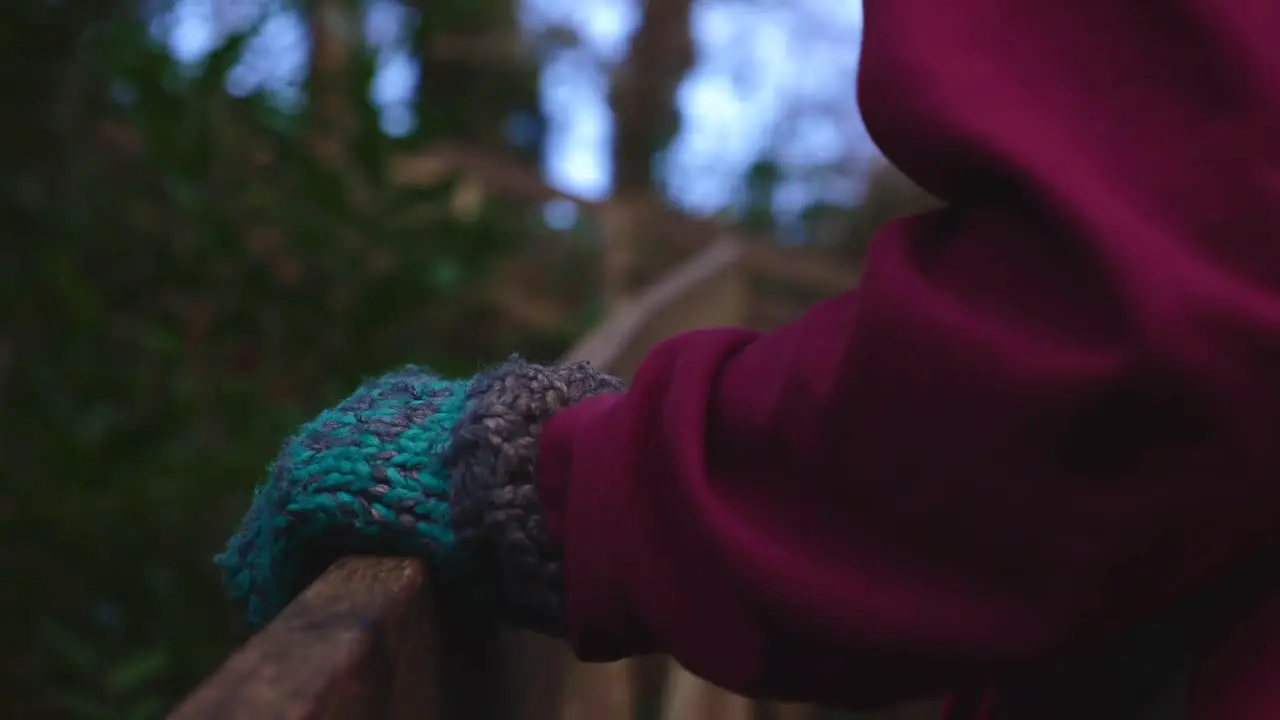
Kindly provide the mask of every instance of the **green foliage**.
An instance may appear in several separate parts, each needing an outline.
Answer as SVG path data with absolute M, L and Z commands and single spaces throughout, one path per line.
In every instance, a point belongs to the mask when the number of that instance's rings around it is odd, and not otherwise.
M 243 639 L 209 562 L 247 502 L 250 491 L 287 430 L 370 374 L 413 360 L 459 375 L 515 349 L 508 339 L 485 336 L 486 307 L 476 288 L 521 232 L 521 214 L 491 201 L 475 216 L 452 211 L 453 186 L 403 187 L 386 182 L 387 161 L 401 148 L 380 132 L 367 93 L 372 61 L 356 57 L 343 106 L 350 112 L 341 158 L 320 152 L 329 124 L 318 108 L 284 109 L 265 95 L 233 98 L 222 89 L 244 41 L 233 38 L 197 68 L 182 67 L 148 39 L 141 24 L 85 4 L 74 19 L 38 25 L 44 55 L 21 56 L 31 43 L 0 48 L 8 67 L 30 66 L 39 79 L 5 93 L 6 113 L 26 109 L 0 184 L 0 210 L 10 231 L 0 255 L 0 449 L 4 478 L 0 485 L 0 638 L 2 717 L 144 719 L 158 717 Z

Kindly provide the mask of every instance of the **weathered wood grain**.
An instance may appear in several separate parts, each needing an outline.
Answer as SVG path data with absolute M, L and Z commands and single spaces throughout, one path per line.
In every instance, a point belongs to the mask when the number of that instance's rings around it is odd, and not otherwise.
M 404 559 L 352 558 L 341 560 L 297 598 L 274 622 L 255 636 L 169 716 L 173 720 L 340 720 L 372 718 L 429 720 L 438 717 L 441 700 L 437 683 L 430 599 L 425 571 L 419 562 Z

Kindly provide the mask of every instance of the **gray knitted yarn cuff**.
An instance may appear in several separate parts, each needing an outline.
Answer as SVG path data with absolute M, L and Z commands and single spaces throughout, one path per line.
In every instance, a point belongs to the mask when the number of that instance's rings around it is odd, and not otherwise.
M 619 379 L 600 373 L 585 362 L 551 366 L 536 365 L 515 358 L 477 376 L 469 388 L 468 410 L 456 426 L 446 462 L 451 479 L 450 502 L 453 526 L 461 547 L 485 574 L 493 576 L 502 610 L 510 621 L 547 635 L 562 636 L 565 632 L 563 554 L 546 529 L 536 484 L 536 464 L 542 427 L 557 411 L 597 394 L 622 391 L 623 385 Z

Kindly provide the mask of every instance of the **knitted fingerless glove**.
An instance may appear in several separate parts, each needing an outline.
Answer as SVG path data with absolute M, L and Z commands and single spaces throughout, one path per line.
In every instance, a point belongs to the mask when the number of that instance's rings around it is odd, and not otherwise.
M 556 411 L 596 394 L 621 391 L 621 382 L 582 363 L 542 367 L 515 358 L 467 381 L 443 379 L 424 369 L 411 366 L 363 384 L 353 395 L 301 428 L 285 445 L 224 552 L 216 558 L 229 591 L 254 628 L 267 623 L 334 560 L 347 553 L 417 556 L 431 561 L 439 577 L 495 603 L 495 611 L 522 626 L 552 635 L 562 635 L 564 629 L 562 554 L 545 529 L 536 487 L 538 441 L 543 425 Z

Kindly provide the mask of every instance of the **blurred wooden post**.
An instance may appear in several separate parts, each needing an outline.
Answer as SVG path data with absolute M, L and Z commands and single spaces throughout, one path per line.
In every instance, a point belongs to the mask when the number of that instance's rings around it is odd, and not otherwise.
M 354 39 L 362 26 L 358 12 L 351 0 L 308 0 L 306 6 L 311 42 L 310 60 L 312 69 L 308 76 L 308 89 L 314 108 L 311 115 L 313 144 L 318 156 L 334 167 L 340 167 L 346 160 L 346 145 L 349 139 L 353 114 L 345 88 Z
M 634 292 L 640 243 L 662 239 L 655 236 L 647 209 L 661 202 L 653 166 L 657 155 L 678 124 L 674 90 L 689 68 L 692 58 L 692 40 L 690 32 L 690 0 L 644 0 L 640 5 L 640 24 L 632 37 L 626 61 L 615 69 L 611 82 L 609 99 L 614 121 L 612 156 L 614 197 L 603 218 L 602 290 L 606 309 L 615 308 Z
M 753 720 L 755 713 L 755 702 L 717 687 L 695 676 L 671 660 L 668 681 L 667 692 L 660 720 Z
M 630 661 L 593 664 L 576 663 L 568 677 L 565 693 L 563 720 L 635 720 L 637 706 Z
M 616 196 L 600 213 L 602 246 L 601 251 L 600 288 L 605 309 L 610 311 L 619 307 L 631 295 L 637 242 L 640 231 L 640 219 L 633 204 L 637 200 L 625 192 Z

